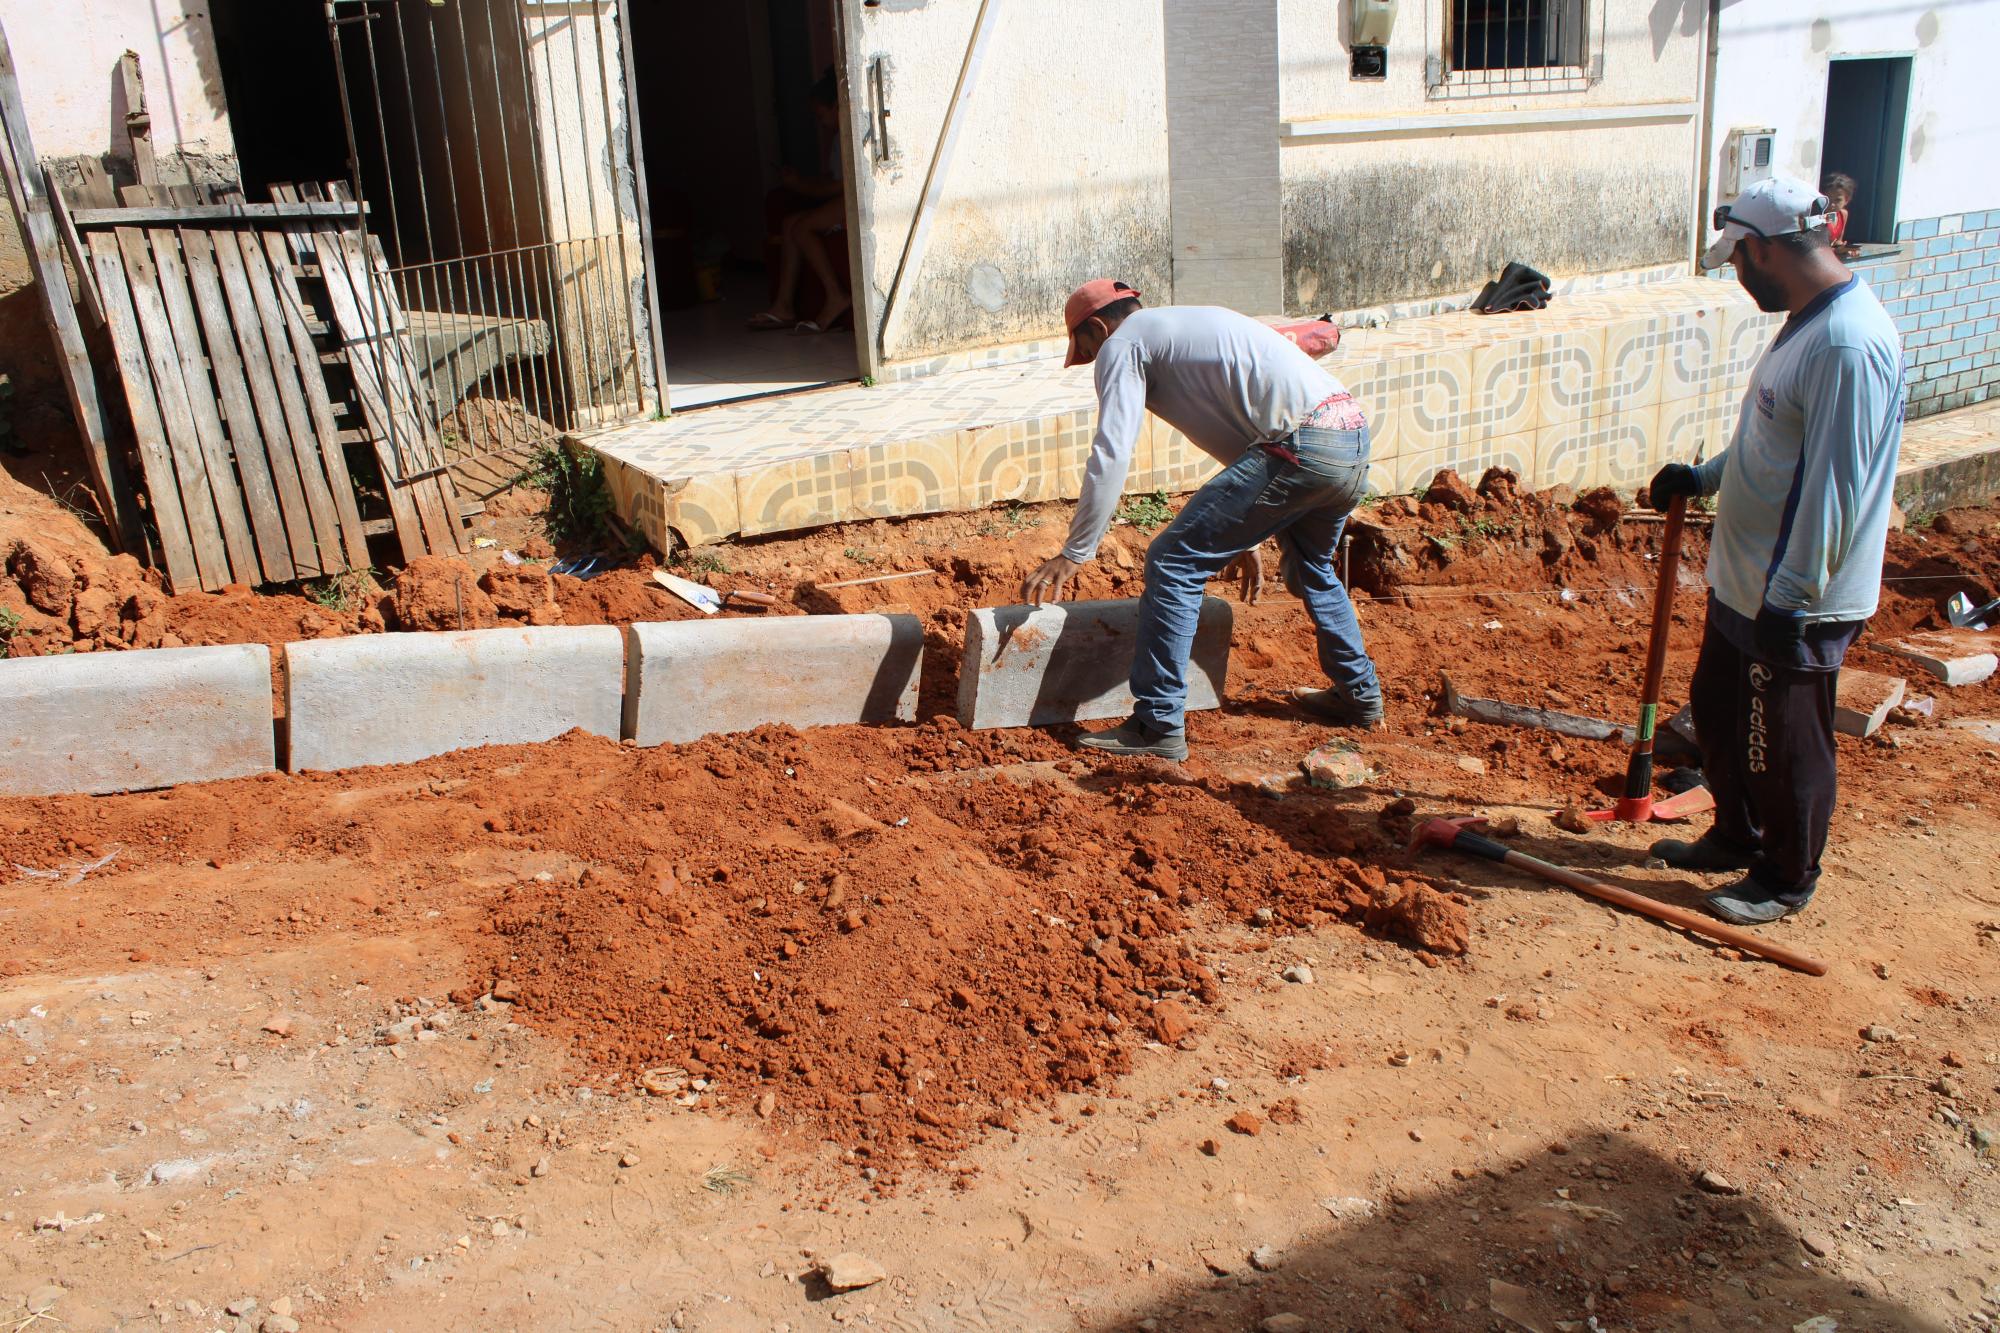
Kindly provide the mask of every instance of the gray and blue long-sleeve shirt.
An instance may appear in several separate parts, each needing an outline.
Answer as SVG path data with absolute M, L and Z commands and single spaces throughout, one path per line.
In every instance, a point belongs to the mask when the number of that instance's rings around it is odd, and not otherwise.
M 1875 612 L 1902 433 L 1904 382 L 1901 346 L 1895 326 L 1871 290 L 1857 276 L 1825 292 L 1787 321 L 1753 371 L 1731 444 L 1698 469 L 1703 494 L 1719 496 L 1707 574 L 1716 602 L 1749 621 L 1764 607 L 1801 617 L 1810 625 L 1864 621 Z
M 1093 364 L 1100 413 L 1074 519 L 1062 555 L 1081 564 L 1092 559 L 1120 501 L 1147 410 L 1184 433 L 1191 442 L 1227 467 L 1254 445 L 1286 438 L 1319 405 L 1345 388 L 1296 345 L 1263 323 L 1223 307 L 1172 306 L 1142 309 L 1127 317 L 1103 344 Z

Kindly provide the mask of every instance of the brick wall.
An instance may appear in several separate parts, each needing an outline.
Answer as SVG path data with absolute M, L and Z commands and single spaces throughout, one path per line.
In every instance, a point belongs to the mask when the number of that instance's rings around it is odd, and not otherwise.
M 1871 285 L 1898 326 L 1903 341 L 1909 394 L 1908 415 L 1916 417 L 1947 411 L 2000 396 L 2000 210 L 1899 222 L 1896 256 L 1852 265 Z

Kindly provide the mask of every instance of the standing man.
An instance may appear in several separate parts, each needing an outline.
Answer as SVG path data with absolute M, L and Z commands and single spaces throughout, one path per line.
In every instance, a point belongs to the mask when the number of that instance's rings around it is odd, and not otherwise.
M 1381 690 L 1351 603 L 1331 563 L 1345 520 L 1364 493 L 1369 453 L 1368 423 L 1343 386 L 1290 341 L 1262 323 L 1221 307 L 1140 308 L 1140 293 L 1122 282 L 1095 278 L 1069 296 L 1064 317 L 1071 338 L 1066 366 L 1094 364 L 1099 420 L 1068 542 L 1024 582 L 1023 598 L 1033 604 L 1060 599 L 1071 577 L 1093 557 L 1122 494 L 1144 415 L 1149 409 L 1226 467 L 1196 493 L 1148 550 L 1131 684 L 1136 711 L 1122 726 L 1079 737 L 1079 745 L 1116 754 L 1185 759 L 1186 673 L 1205 583 L 1224 571 L 1242 576 L 1245 600 L 1253 600 L 1263 581 L 1258 545 L 1276 535 L 1283 549 L 1285 582 L 1305 602 L 1316 626 L 1319 659 L 1333 686 L 1294 696 L 1305 710 L 1339 725 L 1374 727 L 1382 718 Z
M 1875 609 L 1901 438 L 1904 384 L 1898 332 L 1873 293 L 1836 258 L 1830 242 L 1828 200 L 1803 183 L 1773 177 L 1714 212 L 1722 235 L 1702 257 L 1705 269 L 1730 264 L 1761 310 L 1790 314 L 1754 370 L 1729 448 L 1699 467 L 1669 463 L 1650 482 L 1650 503 L 1663 511 L 1674 497 L 1718 496 L 1707 574 L 1711 588 L 1704 636 L 1691 688 L 1694 722 L 1716 808 L 1713 826 L 1696 841 L 1661 840 L 1650 851 L 1678 868 L 1701 871 L 1746 870 L 1745 877 L 1705 899 L 1713 914 L 1737 924 L 1768 923 L 1802 910 L 1816 889 L 1836 793 L 1833 717 L 1836 677 L 1845 652 Z

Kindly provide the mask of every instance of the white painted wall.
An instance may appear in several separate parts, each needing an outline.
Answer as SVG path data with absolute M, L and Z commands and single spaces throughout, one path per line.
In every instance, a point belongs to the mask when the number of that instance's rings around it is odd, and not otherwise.
M 205 0 L 0 0 L 0 14 L 13 54 L 36 151 L 44 157 L 104 153 L 125 142 L 121 102 L 114 111 L 115 68 L 128 48 L 139 55 L 157 155 L 179 148 L 220 156 L 233 151 L 220 73 Z
M 1930 4 L 1884 4 L 1879 0 L 1737 0 L 1724 7 L 1716 85 L 1713 180 L 1719 178 L 1724 135 L 1732 126 L 1773 126 L 1780 132 L 1774 159 L 1783 172 L 1811 182 L 1820 176 L 1828 60 L 1840 56 L 1913 56 L 1911 99 L 1897 210 L 1898 221 L 2000 207 L 2000 107 L 1994 95 L 1994 59 L 2000 52 L 2000 0 L 1936 0 Z
M 1170 255 L 1162 0 L 994 0 L 994 26 L 919 259 L 904 276 L 881 352 L 887 362 L 1062 333 L 1062 303 L 1074 284 L 1109 273 L 1157 294 L 1169 283 Z M 878 6 L 843 0 L 847 86 L 854 125 L 850 151 L 865 225 L 861 239 L 869 288 L 860 301 L 870 338 L 879 336 L 883 306 L 906 244 L 932 156 L 980 6 L 972 0 L 888 0 Z M 887 61 L 889 159 L 877 160 L 867 69 L 877 57 Z
M 1705 0 L 1588 0 L 1587 57 L 1602 57 L 1601 78 L 1567 80 L 1561 87 L 1503 92 L 1451 82 L 1434 91 L 1428 86 L 1426 59 L 1445 52 L 1447 0 L 1404 0 L 1389 42 L 1387 79 L 1370 82 L 1351 78 L 1347 0 L 1279 0 L 1282 119 L 1291 131 L 1282 152 L 1287 310 L 1295 314 L 1363 307 L 1472 290 L 1510 260 L 1524 261 L 1554 277 L 1646 267 L 1686 257 L 1698 152 L 1698 109 Z M 1507 122 L 1516 115 L 1555 118 L 1541 123 Z

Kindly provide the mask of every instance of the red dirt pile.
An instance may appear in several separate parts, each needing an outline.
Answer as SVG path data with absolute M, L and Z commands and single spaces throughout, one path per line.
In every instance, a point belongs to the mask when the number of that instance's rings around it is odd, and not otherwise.
M 1446 905 L 1418 915 L 1393 906 L 1375 913 L 1386 929 L 1448 954 L 1465 950 L 1464 910 L 1419 883 L 1397 886 L 1343 854 L 1382 846 L 1380 835 L 1316 799 L 1278 800 L 1214 779 L 1192 786 L 1179 775 L 1139 764 L 1098 769 L 1113 799 L 1071 785 L 1069 751 L 1044 733 L 967 733 L 939 720 L 907 731 L 833 730 L 802 736 L 783 727 L 635 755 L 625 750 L 593 791 L 529 799 L 495 824 L 507 843 L 573 851 L 591 862 L 580 878 L 527 879 L 501 891 L 481 929 L 485 962 L 455 998 L 465 1002 L 488 990 L 514 999 L 521 1021 L 560 1034 L 615 1081 L 722 1100 L 834 1142 L 886 1179 L 914 1163 L 934 1164 L 1053 1093 L 1101 1086 L 1127 1069 L 1136 1043 L 1187 1039 L 1216 982 L 1185 936 L 1205 903 L 1240 921 L 1267 907 L 1279 929 L 1360 921 L 1384 895 Z

